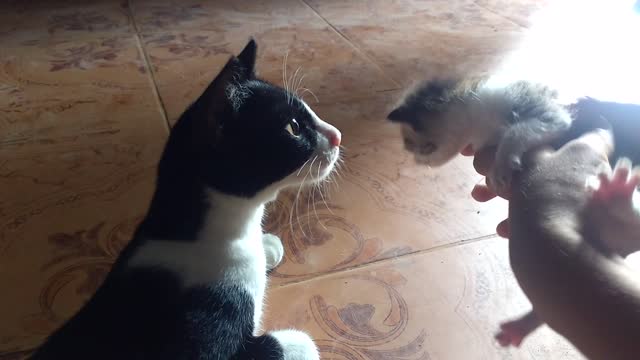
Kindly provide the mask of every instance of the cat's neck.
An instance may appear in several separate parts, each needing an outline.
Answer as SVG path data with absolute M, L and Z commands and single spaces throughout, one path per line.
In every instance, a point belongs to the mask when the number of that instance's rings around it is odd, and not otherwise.
M 139 228 L 137 236 L 161 240 L 184 241 L 197 241 L 204 229 L 208 228 L 224 229 L 223 232 L 227 235 L 239 234 L 246 229 L 248 223 L 261 220 L 264 210 L 266 196 L 248 198 L 225 194 L 207 187 L 198 180 L 186 177 L 178 180 L 159 182 L 157 189 L 146 217 Z
M 235 239 L 244 237 L 247 232 L 251 232 L 260 231 L 262 218 L 264 214 L 265 203 L 255 198 L 246 198 L 225 194 L 214 190 L 208 189 L 206 192 L 206 200 L 209 205 L 207 213 L 205 214 L 203 226 L 198 235 L 198 238 L 213 236 L 219 239 Z
M 470 143 L 477 149 L 488 145 L 492 145 L 500 137 L 503 130 L 509 123 L 509 118 L 511 105 L 504 93 L 501 89 L 481 88 L 464 102 L 465 106 L 466 119 L 469 129 Z

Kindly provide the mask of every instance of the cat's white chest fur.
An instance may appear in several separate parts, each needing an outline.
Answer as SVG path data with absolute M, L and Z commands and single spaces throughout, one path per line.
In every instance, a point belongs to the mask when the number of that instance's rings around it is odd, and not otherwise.
M 257 331 L 260 325 L 266 281 L 266 263 L 261 222 L 264 211 L 264 205 L 249 204 L 246 200 L 224 195 L 211 193 L 210 197 L 214 206 L 205 216 L 203 226 L 195 241 L 174 241 L 154 240 L 148 241 L 139 247 L 127 264 L 132 267 L 144 266 L 163 267 L 179 275 L 185 287 L 221 283 L 238 286 L 245 289 L 254 300 L 254 327 Z

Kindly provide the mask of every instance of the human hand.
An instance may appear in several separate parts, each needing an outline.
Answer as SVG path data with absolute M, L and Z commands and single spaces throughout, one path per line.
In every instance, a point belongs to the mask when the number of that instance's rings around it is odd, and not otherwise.
M 542 160 L 546 161 L 551 160 L 554 165 L 559 169 L 571 169 L 576 162 L 574 161 L 587 161 L 594 164 L 598 164 L 603 170 L 608 163 L 607 155 L 613 151 L 613 143 L 610 132 L 602 130 L 596 130 L 585 134 L 576 139 L 570 141 L 556 151 L 549 148 L 538 150 L 532 158 L 536 159 L 530 165 L 535 166 L 536 161 Z M 481 149 L 476 152 L 470 147 L 463 149 L 461 154 L 465 156 L 474 156 L 473 166 L 478 173 L 485 176 L 489 173 L 492 168 L 497 148 L 495 146 Z M 486 177 L 483 183 L 476 184 L 471 193 L 472 196 L 476 201 L 483 202 L 489 201 L 497 196 L 486 184 Z M 509 217 L 500 222 L 496 227 L 496 231 L 499 236 L 506 238 L 510 237 L 510 226 Z M 506 200 L 510 200 L 511 196 L 508 192 L 504 197 Z M 576 173 L 570 170 L 569 173 Z
M 632 358 L 629 354 L 638 354 L 640 348 L 634 335 L 638 333 L 640 294 L 636 273 L 627 268 L 620 257 L 603 250 L 603 246 L 613 250 L 614 254 L 621 253 L 619 244 L 607 242 L 608 237 L 599 231 L 602 226 L 585 212 L 595 195 L 587 186 L 588 179 L 610 170 L 608 156 L 614 147 L 610 131 L 594 130 L 568 142 L 557 150 L 545 149 L 534 151 L 527 155 L 521 172 L 516 173 L 510 195 L 510 227 L 509 256 L 511 267 L 520 286 L 530 301 L 536 318 L 566 338 L 588 358 Z M 483 171 L 483 154 L 477 154 L 476 167 Z M 506 327 L 508 338 L 513 344 L 513 332 Z M 522 324 L 524 320 L 516 320 L 516 324 Z M 505 326 L 500 338 L 504 339 Z
M 475 185 L 471 193 L 474 200 L 481 202 L 485 202 L 491 200 L 497 196 L 486 183 L 486 177 L 492 167 L 496 153 L 497 147 L 488 147 L 475 152 L 472 148 L 468 146 L 460 153 L 464 156 L 474 156 L 473 166 L 477 172 L 485 177 L 482 183 L 479 183 Z M 499 223 L 496 228 L 497 234 L 502 237 L 507 238 L 509 237 L 509 223 L 507 218 Z M 508 194 L 505 198 L 508 200 Z

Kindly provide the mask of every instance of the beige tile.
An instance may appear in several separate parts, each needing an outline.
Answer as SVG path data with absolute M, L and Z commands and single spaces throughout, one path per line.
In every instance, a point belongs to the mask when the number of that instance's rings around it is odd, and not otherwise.
M 389 19 L 399 19 L 409 16 L 424 16 L 436 24 L 445 24 L 448 28 L 454 24 L 462 25 L 458 19 L 473 19 L 477 17 L 478 13 L 473 0 L 460 0 L 452 2 L 445 0 L 349 0 L 303 0 L 310 6 L 330 22 L 340 26 L 351 25 L 359 25 L 363 22 L 384 22 Z
M 115 170 L 120 165 L 135 157 L 135 153 L 113 154 L 109 146 L 97 146 L 83 152 L 104 151 L 104 160 L 93 154 L 87 161 L 95 164 L 84 164 L 78 169 L 70 170 L 71 164 L 58 158 L 70 154 L 58 154 L 49 157 L 59 161 L 43 169 L 29 169 L 31 173 L 11 175 L 15 180 L 0 176 L 0 186 L 18 191 L 22 189 L 43 194 L 46 187 L 55 188 L 51 193 L 40 196 L 28 203 L 12 204 L 3 208 L 0 259 L 3 269 L 0 273 L 0 287 L 12 290 L 4 292 L 0 314 L 4 322 L 0 332 L 0 358 L 8 357 L 13 353 L 35 348 L 47 336 L 69 318 L 91 297 L 110 269 L 119 252 L 128 241 L 147 205 L 153 184 L 155 169 L 139 159 L 135 164 Z M 40 171 L 47 173 L 58 171 L 67 176 L 74 173 L 76 183 L 83 179 L 84 184 L 67 184 L 61 175 L 57 180 L 58 184 L 38 186 Z M 86 181 L 103 174 L 104 178 L 91 184 Z M 14 186 L 12 182 L 19 179 L 28 186 Z M 124 141 L 111 138 L 111 143 Z M 77 148 L 72 154 L 80 152 Z M 101 162 L 111 163 L 104 166 Z
M 479 0 L 475 3 L 480 6 L 501 15 L 519 25 L 525 27 L 529 27 L 532 25 L 530 17 L 538 11 L 543 9 L 554 2 L 550 0 L 519 0 L 515 1 L 509 0 Z
M 65 26 L 49 35 L 43 4 L 39 6 L 18 30 L 0 34 L 4 45 L 0 59 L 0 287 L 4 290 L 0 305 L 0 359 L 20 358 L 77 310 L 93 293 L 130 237 L 135 225 L 146 209 L 152 191 L 156 164 L 167 135 L 167 125 L 162 116 L 134 36 L 116 26 L 98 31 Z M 19 42 L 14 34 L 32 33 L 38 41 Z M 111 16 L 101 3 L 87 10 Z M 51 13 L 60 13 L 69 4 L 65 4 Z
M 0 37 L 4 43 L 29 44 L 36 42 L 41 43 L 62 38 L 67 39 L 79 36 L 96 35 L 114 35 L 126 33 L 133 33 L 126 0 L 100 0 L 88 2 L 81 0 L 63 0 L 57 1 L 37 0 L 31 1 L 7 0 L 0 3 Z
M 301 93 L 306 87 L 323 103 L 371 96 L 378 92 L 398 88 L 397 84 L 384 75 L 379 68 L 338 34 L 308 7 L 297 0 L 269 2 L 248 2 L 241 12 L 241 4 L 210 1 L 197 5 L 184 5 L 176 9 L 153 2 L 143 2 L 134 4 L 134 13 L 144 30 L 144 44 L 154 69 L 159 90 L 171 120 L 175 121 L 186 107 L 198 96 L 223 66 L 230 56 L 239 52 L 251 36 L 255 37 L 259 47 L 258 70 L 260 77 L 282 86 L 285 69 L 287 82 Z M 181 19 L 166 19 L 171 13 Z M 189 15 L 178 15 L 185 10 Z
M 246 29 L 256 30 L 268 28 L 289 27 L 302 24 L 309 26 L 324 26 L 310 10 L 302 2 L 295 0 L 189 0 L 182 1 L 174 0 L 133 0 L 133 13 L 140 30 L 143 33 L 179 30 L 203 30 L 229 32 Z
M 115 131 L 122 128 L 153 126 L 157 125 L 157 102 L 151 90 L 149 76 L 140 55 L 136 39 L 131 35 L 115 34 L 111 36 L 89 36 L 24 45 L 10 45 L 5 47 L 0 59 L 1 63 L 0 107 L 5 110 L 0 128 L 2 132 L 1 142 L 7 143 L 40 142 L 47 138 L 56 138 L 64 136 Z
M 514 46 L 513 42 L 521 36 L 522 28 L 510 21 L 469 1 L 440 1 L 395 1 L 383 6 L 382 10 L 378 7 L 379 1 L 371 1 L 374 5 L 368 8 L 362 2 L 352 1 L 345 2 L 329 1 L 310 2 L 321 15 L 384 69 L 385 73 L 397 81 L 406 85 L 418 80 L 451 74 L 482 73 L 494 67 L 502 53 Z
M 287 252 L 285 262 L 272 274 L 277 283 L 295 281 L 313 276 L 451 243 L 492 235 L 499 220 L 506 216 L 506 202 L 498 200 L 482 204 L 472 200 L 469 192 L 482 177 L 474 173 L 470 158 L 459 158 L 442 168 L 432 169 L 415 165 L 411 156 L 404 150 L 398 127 L 383 119 L 397 94 L 389 94 L 372 99 L 345 103 L 315 106 L 317 113 L 327 121 L 334 123 L 343 133 L 345 164 L 335 182 L 325 186 L 325 195 L 321 196 L 319 191 L 311 189 L 302 191 L 296 201 L 297 189 L 282 194 L 272 208 L 267 228 L 283 238 Z
M 296 328 L 308 331 L 316 341 L 324 358 L 339 359 L 581 359 L 566 341 L 546 327 L 540 329 L 528 338 L 520 349 L 503 350 L 492 340 L 500 322 L 529 310 L 529 304 L 519 289 L 508 266 L 507 243 L 501 239 L 493 239 L 388 261 L 358 269 L 281 287 L 270 288 L 264 329 Z

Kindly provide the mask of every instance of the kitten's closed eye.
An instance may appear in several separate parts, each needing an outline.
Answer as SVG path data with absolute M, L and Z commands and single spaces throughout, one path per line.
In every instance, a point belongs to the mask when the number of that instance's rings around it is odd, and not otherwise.
M 420 153 L 425 154 L 430 154 L 436 151 L 437 147 L 438 146 L 433 143 L 429 142 L 428 143 L 420 145 L 419 149 Z
M 285 130 L 295 137 L 298 137 L 300 134 L 300 128 L 299 124 L 295 119 L 291 119 L 285 128 Z
M 418 143 L 414 140 L 409 138 L 404 138 L 405 147 L 410 151 L 419 153 L 425 155 L 429 155 L 437 150 L 437 145 L 431 142 L 429 142 L 422 144 Z

